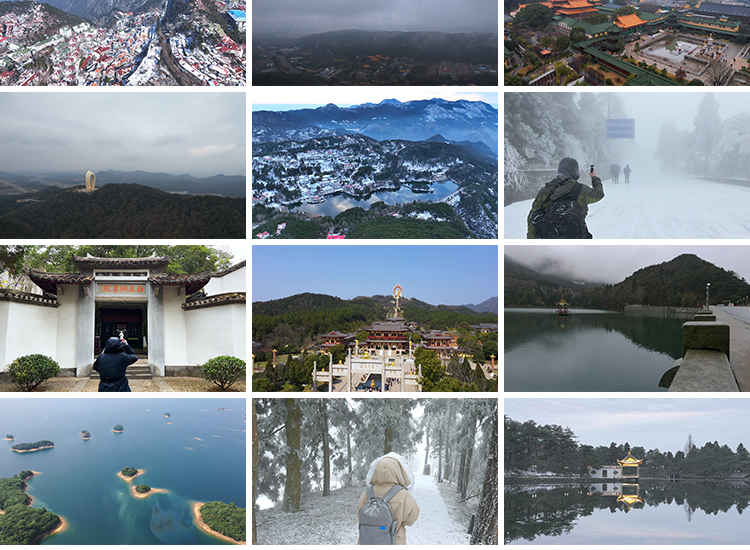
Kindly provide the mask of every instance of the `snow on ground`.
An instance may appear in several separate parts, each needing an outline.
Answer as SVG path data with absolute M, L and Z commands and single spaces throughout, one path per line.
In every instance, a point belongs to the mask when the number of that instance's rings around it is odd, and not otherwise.
M 595 239 L 683 239 L 720 238 L 725 239 L 750 238 L 750 187 L 712 182 L 687 176 L 660 174 L 637 177 L 631 173 L 631 183 L 614 185 L 609 181 L 604 181 L 605 197 L 599 202 L 589 205 L 587 224 Z M 512 203 L 504 208 L 504 235 L 506 239 L 526 239 L 527 219 L 533 200 Z M 590 185 L 589 175 L 582 175 L 579 181 Z
M 324 498 L 321 493 L 314 493 L 303 496 L 301 512 L 295 513 L 282 512 L 280 507 L 257 511 L 256 518 L 258 544 L 277 544 L 332 545 L 351 544 L 356 545 L 358 537 L 357 528 L 356 505 L 365 487 L 360 486 L 333 490 L 330 496 Z M 445 503 L 439 492 L 435 478 L 415 473 L 416 482 L 411 491 L 420 508 L 420 516 L 413 526 L 406 528 L 407 544 L 464 545 L 469 544 L 469 536 L 466 532 L 466 526 L 458 524 L 450 515 Z

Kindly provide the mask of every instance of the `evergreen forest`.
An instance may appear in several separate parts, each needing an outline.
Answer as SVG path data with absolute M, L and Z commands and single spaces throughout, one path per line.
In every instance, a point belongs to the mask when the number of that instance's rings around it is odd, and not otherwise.
M 19 451 L 27 451 L 40 449 L 55 446 L 54 442 L 47 440 L 42 440 L 32 443 L 20 443 L 12 446 L 11 449 Z
M 44 508 L 40 509 L 30 507 L 31 498 L 25 493 L 26 485 L 25 481 L 34 475 L 31 471 L 27 470 L 8 478 L 0 478 L 0 510 L 4 513 L 0 514 L 0 544 L 28 545 L 33 543 L 43 534 L 51 531 L 59 525 L 60 517 Z
M 517 475 L 520 471 L 552 472 L 558 474 L 585 474 L 590 466 L 595 468 L 605 465 L 612 465 L 625 458 L 629 452 L 637 459 L 643 459 L 640 469 L 641 478 L 664 478 L 667 473 L 678 474 L 685 478 L 723 478 L 734 472 L 750 472 L 750 451 L 740 442 L 734 451 L 725 444 L 714 441 L 698 446 L 689 434 L 684 448 L 675 452 L 656 449 L 647 450 L 642 446 L 632 445 L 628 442 L 596 446 L 578 443 L 576 434 L 569 428 L 558 425 L 539 425 L 534 420 L 518 421 L 505 416 L 504 468 L 507 475 Z
M 672 260 L 640 269 L 619 283 L 602 285 L 585 285 L 538 273 L 506 257 L 504 275 L 504 298 L 506 307 L 543 306 L 552 307 L 563 297 L 575 307 L 614 310 L 621 310 L 627 305 L 641 305 L 671 307 L 701 307 L 705 302 L 707 281 L 711 282 L 710 297 L 711 303 L 723 303 L 746 304 L 750 293 L 750 285 L 737 273 L 716 266 L 692 254 L 682 254 Z
M 419 457 L 419 470 L 413 473 L 430 475 L 456 492 L 467 507 L 477 514 L 471 544 L 497 544 L 498 485 L 497 438 L 498 403 L 496 399 L 322 399 L 252 399 L 253 431 L 253 500 L 257 505 L 260 497 L 287 513 L 300 511 L 307 499 L 315 495 L 353 514 L 358 496 L 364 491 L 368 469 L 373 461 L 391 452 L 398 453 L 415 467 L 415 456 L 420 449 L 426 449 L 425 458 Z M 262 519 L 256 523 L 254 513 L 253 542 L 257 531 L 263 528 Z M 289 521 L 294 521 L 294 514 L 288 514 Z
M 226 503 L 218 501 L 212 501 L 203 505 L 200 510 L 200 515 L 203 520 L 211 529 L 229 537 L 237 541 L 246 541 L 246 509 L 237 507 L 234 503 Z

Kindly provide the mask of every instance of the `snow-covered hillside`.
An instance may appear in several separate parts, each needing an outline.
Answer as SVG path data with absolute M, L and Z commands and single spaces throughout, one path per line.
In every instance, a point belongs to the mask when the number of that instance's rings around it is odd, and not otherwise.
M 587 224 L 595 239 L 731 239 L 750 238 L 750 187 L 712 182 L 701 179 L 678 175 L 669 175 L 654 173 L 638 175 L 634 172 L 631 176 L 631 183 L 614 185 L 608 180 L 603 182 L 605 197 L 597 203 L 589 205 Z M 508 239 L 526 239 L 527 219 L 533 200 L 515 202 L 504 208 L 504 236 Z M 590 185 L 589 175 L 582 175 L 579 181 Z M 621 173 L 620 182 L 624 180 Z
M 356 511 L 357 502 L 365 488 L 360 486 L 333 490 L 330 496 L 324 498 L 319 492 L 303 496 L 302 511 L 294 513 L 285 513 L 275 508 L 258 511 L 256 515 L 258 544 L 303 544 L 308 545 L 357 544 L 358 534 Z M 415 486 L 410 490 L 420 509 L 420 515 L 414 525 L 406 528 L 406 539 L 408 545 L 469 545 L 467 525 L 459 524 L 456 518 L 449 513 L 434 477 L 415 473 Z

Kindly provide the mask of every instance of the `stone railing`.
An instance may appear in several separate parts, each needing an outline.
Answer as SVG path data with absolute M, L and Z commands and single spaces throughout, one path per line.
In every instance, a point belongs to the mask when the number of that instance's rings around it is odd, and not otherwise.
M 694 321 L 683 323 L 682 335 L 683 358 L 677 360 L 661 379 L 659 387 L 668 387 L 670 392 L 736 392 L 740 391 L 729 361 L 730 355 L 730 328 L 728 324 L 716 322 L 716 318 L 710 310 L 706 310 L 696 316 Z

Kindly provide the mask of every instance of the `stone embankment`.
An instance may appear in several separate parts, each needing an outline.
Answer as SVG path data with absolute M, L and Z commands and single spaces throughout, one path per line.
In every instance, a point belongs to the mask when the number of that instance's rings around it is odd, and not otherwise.
M 699 313 L 705 310 L 701 308 L 680 307 L 662 306 L 656 306 L 635 304 L 633 305 L 626 305 L 624 308 L 625 311 L 647 311 L 664 312 L 687 313 Z

